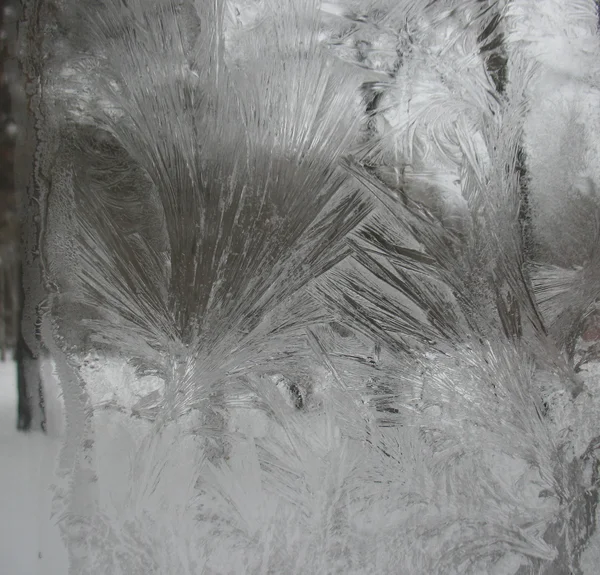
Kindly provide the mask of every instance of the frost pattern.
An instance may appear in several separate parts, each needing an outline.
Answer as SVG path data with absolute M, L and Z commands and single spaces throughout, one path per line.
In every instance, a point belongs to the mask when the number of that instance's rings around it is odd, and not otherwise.
M 543 100 L 548 77 L 564 91 L 596 97 L 598 41 L 594 1 L 474 1 L 161 0 L 85 0 L 57 3 L 32 1 L 24 6 L 25 70 L 34 79 L 37 149 L 32 195 L 42 207 L 42 265 L 48 296 L 40 333 L 57 362 L 68 428 L 57 477 L 55 507 L 68 546 L 72 574 L 376 573 L 449 574 L 583 573 L 596 529 L 600 400 L 595 366 L 598 350 L 583 337 L 594 320 L 599 293 L 598 214 L 593 131 L 577 138 L 595 108 L 570 99 Z M 571 77 L 548 54 L 543 38 L 558 5 L 574 36 L 568 50 L 584 57 Z

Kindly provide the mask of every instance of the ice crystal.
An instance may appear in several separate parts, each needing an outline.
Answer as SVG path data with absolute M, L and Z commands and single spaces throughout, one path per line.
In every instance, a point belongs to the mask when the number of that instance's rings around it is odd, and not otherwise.
M 592 0 L 559 3 L 570 32 L 553 31 L 582 59 L 568 78 L 543 44 L 556 1 L 546 0 L 540 18 L 532 1 L 386 1 L 113 0 L 47 3 L 30 1 L 22 16 L 29 42 L 22 64 L 32 83 L 37 132 L 33 195 L 41 207 L 40 261 L 49 307 L 40 329 L 58 365 L 68 425 L 55 500 L 74 573 L 217 573 L 496 573 L 579 573 L 587 563 L 596 524 L 599 397 L 594 372 L 597 350 L 581 338 L 593 320 L 600 288 L 594 133 L 582 128 L 595 111 L 570 99 L 542 102 L 548 76 L 566 92 L 596 94 L 598 39 Z M 538 23 L 525 33 L 520 17 Z

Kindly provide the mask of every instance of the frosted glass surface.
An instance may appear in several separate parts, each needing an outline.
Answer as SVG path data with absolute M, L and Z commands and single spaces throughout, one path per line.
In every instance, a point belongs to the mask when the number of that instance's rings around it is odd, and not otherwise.
M 255 0 L 30 0 L 24 3 L 19 33 L 26 106 L 21 175 L 29 193 L 28 260 L 42 287 L 28 294 L 29 316 L 43 344 L 45 377 L 58 390 L 46 410 L 60 444 L 50 482 L 53 519 L 62 539 L 69 575 L 380 574 L 595 575 L 600 555 L 597 521 L 600 443 L 600 241 L 600 108 L 600 41 L 595 0 Z

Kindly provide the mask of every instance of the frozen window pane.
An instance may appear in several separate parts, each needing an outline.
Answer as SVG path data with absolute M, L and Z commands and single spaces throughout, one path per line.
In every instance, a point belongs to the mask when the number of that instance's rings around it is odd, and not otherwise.
M 597 15 L 595 1 L 309 1 L 87 0 L 55 2 L 31 0 L 22 7 L 20 60 L 25 83 L 22 181 L 28 182 L 27 267 L 44 288 L 27 294 L 26 310 L 55 366 L 65 423 L 53 502 L 73 574 L 365 573 L 460 574 L 593 573 L 598 547 L 596 525 L 600 407 L 597 302 L 600 292 L 597 175 Z

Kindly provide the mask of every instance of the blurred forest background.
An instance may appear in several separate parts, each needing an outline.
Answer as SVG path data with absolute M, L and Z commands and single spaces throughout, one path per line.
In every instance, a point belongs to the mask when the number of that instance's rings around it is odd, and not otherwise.
M 19 225 L 18 194 L 14 184 L 14 152 L 17 128 L 11 113 L 11 100 L 9 88 L 10 76 L 7 72 L 7 63 L 9 51 L 7 40 L 8 36 L 4 27 L 13 10 L 9 2 L 0 0 L 0 17 L 1 21 L 0 44 L 0 353 L 3 361 L 6 357 L 8 350 L 14 349 L 17 338 L 17 331 L 19 313 L 18 304 L 19 248 Z
M 18 392 L 17 421 L 18 429 L 26 431 L 32 428 L 43 430 L 45 425 L 43 415 L 44 411 L 42 386 L 38 368 L 38 361 L 27 344 L 21 326 L 23 317 L 22 308 L 26 290 L 22 269 L 23 245 L 22 241 L 24 205 L 22 201 L 24 194 L 15 181 L 16 144 L 19 130 L 12 105 L 15 91 L 19 86 L 19 73 L 14 52 L 16 40 L 17 4 L 11 0 L 0 0 L 0 361 L 11 359 L 17 362 L 17 388 Z

